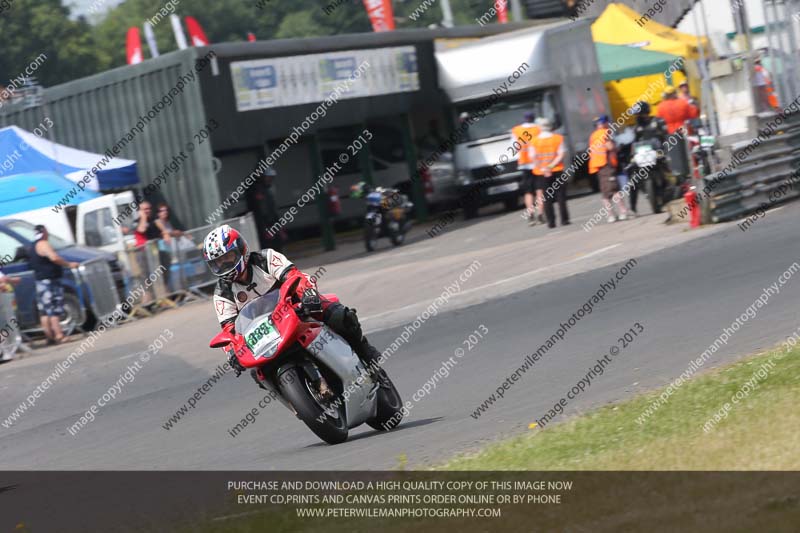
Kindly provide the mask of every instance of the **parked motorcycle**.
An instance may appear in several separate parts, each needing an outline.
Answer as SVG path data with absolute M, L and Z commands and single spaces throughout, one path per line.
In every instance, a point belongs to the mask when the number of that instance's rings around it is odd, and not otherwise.
M 356 198 L 366 195 L 367 210 L 364 223 L 364 240 L 367 251 L 373 251 L 377 246 L 378 238 L 388 237 L 394 246 L 400 246 L 405 240 L 405 236 L 411 226 L 410 215 L 414 205 L 407 196 L 396 189 L 380 187 L 370 190 L 366 184 L 362 182 L 353 186 L 351 196 Z
M 402 400 L 392 381 L 382 368 L 370 374 L 347 342 L 323 323 L 309 318 L 301 320 L 304 314 L 300 297 L 307 285 L 302 275 L 284 284 L 279 290 L 269 292 L 250 302 L 241 309 L 235 323 L 235 333 L 223 330 L 210 341 L 210 347 L 232 348 L 242 366 L 254 369 L 259 386 L 270 391 L 320 438 L 331 445 L 346 441 L 350 429 L 365 423 L 377 430 L 387 431 L 397 426 L 402 418 Z M 339 300 L 333 293 L 322 296 L 334 302 Z
M 696 119 L 686 122 L 691 122 L 691 132 L 687 137 L 692 158 L 693 176 L 697 180 L 712 174 L 712 161 L 718 164 L 718 158 L 715 152 L 716 139 L 709 131 L 700 119 Z

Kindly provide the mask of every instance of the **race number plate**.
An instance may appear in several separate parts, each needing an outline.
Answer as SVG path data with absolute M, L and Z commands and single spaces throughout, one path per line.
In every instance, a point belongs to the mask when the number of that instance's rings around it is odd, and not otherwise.
M 270 317 L 268 317 L 261 322 L 253 327 L 246 333 L 245 338 L 247 345 L 256 357 L 264 349 L 279 338 L 280 334 L 272 322 Z

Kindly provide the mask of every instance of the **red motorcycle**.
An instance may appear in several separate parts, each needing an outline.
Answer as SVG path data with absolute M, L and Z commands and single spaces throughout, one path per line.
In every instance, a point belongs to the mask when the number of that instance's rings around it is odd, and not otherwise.
M 211 340 L 210 347 L 232 349 L 243 367 L 256 369 L 255 375 L 261 387 L 270 391 L 320 438 L 331 445 L 347 440 L 348 430 L 364 423 L 377 430 L 387 431 L 397 426 L 402 418 L 402 399 L 384 369 L 376 368 L 370 373 L 346 341 L 322 322 L 304 317 L 300 295 L 311 285 L 304 276 L 299 275 L 286 281 L 279 290 L 269 292 L 250 302 L 242 308 L 235 322 L 235 333 L 223 330 Z M 327 294 L 322 297 L 331 302 L 339 301 L 335 295 Z

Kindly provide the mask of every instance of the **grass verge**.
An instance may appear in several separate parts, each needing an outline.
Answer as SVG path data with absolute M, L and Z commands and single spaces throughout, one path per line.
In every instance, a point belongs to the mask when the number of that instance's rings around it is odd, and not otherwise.
M 757 355 L 730 366 L 712 371 L 683 383 L 659 409 L 640 424 L 636 419 L 662 394 L 662 390 L 597 410 L 545 429 L 535 428 L 528 434 L 491 445 L 476 453 L 457 457 L 436 469 L 445 470 L 800 470 L 800 351 L 780 349 Z M 704 425 L 716 415 L 719 420 L 709 431 L 704 431 Z

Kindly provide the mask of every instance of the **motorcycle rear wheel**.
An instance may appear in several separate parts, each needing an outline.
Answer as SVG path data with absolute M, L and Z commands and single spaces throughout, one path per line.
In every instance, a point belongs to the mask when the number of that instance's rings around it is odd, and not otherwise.
M 321 439 L 329 444 L 337 444 L 345 441 L 348 436 L 348 428 L 345 416 L 344 408 L 340 400 L 335 407 L 325 407 L 317 400 L 312 392 L 312 386 L 308 377 L 295 366 L 284 371 L 278 381 L 282 393 L 295 409 L 299 418 Z M 337 396 L 334 401 L 340 397 Z
M 377 412 L 375 417 L 367 421 L 367 424 L 374 429 L 381 431 L 388 431 L 393 429 L 398 426 L 403 417 L 402 408 L 402 399 L 393 383 L 384 370 L 380 368 L 379 372 L 381 384 L 377 392 Z
M 405 235 L 402 231 L 398 231 L 391 236 L 391 241 L 393 245 L 394 246 L 398 246 L 402 244 L 405 240 Z

